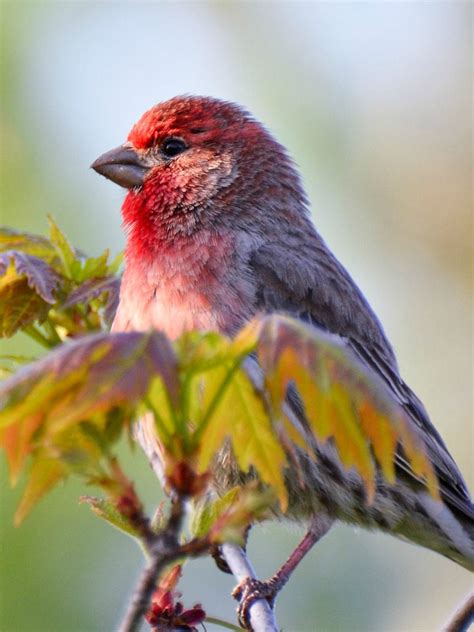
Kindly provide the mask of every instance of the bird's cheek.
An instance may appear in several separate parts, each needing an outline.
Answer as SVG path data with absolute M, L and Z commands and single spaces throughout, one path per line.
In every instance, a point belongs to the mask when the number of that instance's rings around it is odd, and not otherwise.
M 184 193 L 187 203 L 198 204 L 209 200 L 221 190 L 229 186 L 235 179 L 237 175 L 237 169 L 230 153 L 222 153 L 218 155 L 206 152 L 202 152 L 199 156 L 195 156 L 193 161 L 186 165 L 182 164 L 180 171 L 175 180 Z

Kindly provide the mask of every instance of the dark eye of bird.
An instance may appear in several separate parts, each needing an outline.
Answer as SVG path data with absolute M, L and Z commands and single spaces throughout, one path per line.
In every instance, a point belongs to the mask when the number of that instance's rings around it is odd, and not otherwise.
M 166 157 L 171 158 L 183 152 L 187 147 L 185 143 L 181 138 L 170 137 L 165 139 L 162 145 L 161 150 Z

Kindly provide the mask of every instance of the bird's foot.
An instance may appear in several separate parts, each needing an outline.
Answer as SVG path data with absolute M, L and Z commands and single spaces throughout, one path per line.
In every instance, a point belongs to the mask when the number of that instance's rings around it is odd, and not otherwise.
M 275 576 L 265 581 L 263 581 L 248 577 L 238 584 L 238 586 L 233 590 L 232 595 L 235 599 L 239 601 L 239 605 L 237 611 L 239 623 L 245 630 L 252 630 L 250 622 L 250 608 L 255 601 L 262 599 L 266 599 L 272 609 L 277 595 L 281 587 L 277 577 Z

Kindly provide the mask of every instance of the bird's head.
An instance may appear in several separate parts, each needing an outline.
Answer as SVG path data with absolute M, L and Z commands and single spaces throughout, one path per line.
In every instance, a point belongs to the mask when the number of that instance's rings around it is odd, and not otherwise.
M 124 222 L 130 228 L 139 227 L 143 237 L 148 232 L 175 237 L 180 234 L 189 235 L 203 226 L 215 228 L 233 222 L 242 223 L 248 216 L 249 222 L 259 208 L 266 208 L 269 213 L 282 198 L 292 197 L 294 201 L 305 202 L 298 175 L 284 148 L 274 140 L 267 130 L 242 108 L 235 104 L 207 97 L 183 96 L 161 103 L 148 110 L 132 128 L 126 143 L 100 156 L 92 165 L 97 172 L 129 190 L 123 208 Z

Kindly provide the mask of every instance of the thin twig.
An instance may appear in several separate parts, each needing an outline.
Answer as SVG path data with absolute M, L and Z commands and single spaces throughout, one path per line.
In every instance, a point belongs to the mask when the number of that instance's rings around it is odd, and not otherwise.
M 251 563 L 246 554 L 241 547 L 233 544 L 228 543 L 221 546 L 222 554 L 236 580 L 240 583 L 246 578 L 257 579 L 256 575 Z M 254 632 L 279 632 L 279 630 L 273 611 L 266 599 L 258 599 L 250 606 L 249 611 L 250 623 Z

